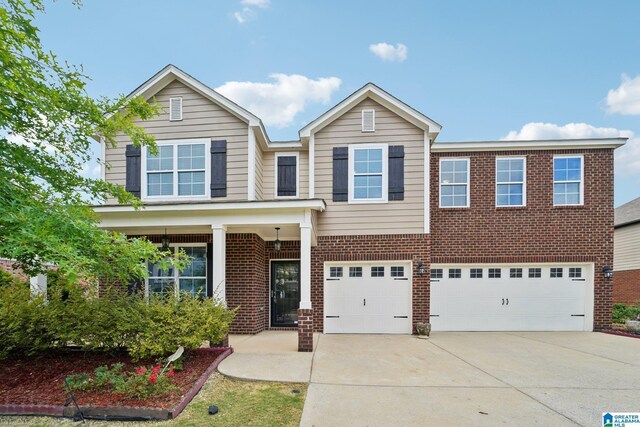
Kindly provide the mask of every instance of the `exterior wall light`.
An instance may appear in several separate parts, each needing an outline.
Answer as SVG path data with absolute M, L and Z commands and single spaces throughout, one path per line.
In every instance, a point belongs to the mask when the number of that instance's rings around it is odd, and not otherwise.
M 422 276 L 425 274 L 425 268 L 424 264 L 420 259 L 417 264 L 418 272 L 419 275 Z
M 613 275 L 613 270 L 608 266 L 604 266 L 602 269 L 604 276 L 607 280 L 612 279 Z
M 161 239 L 161 250 L 162 252 L 166 252 L 170 251 L 170 240 L 168 236 L 165 227 L 165 232 L 162 238 Z
M 274 248 L 276 252 L 279 252 L 281 248 L 281 242 L 279 239 L 279 233 L 280 227 L 275 227 L 276 233 L 276 239 L 274 242 Z

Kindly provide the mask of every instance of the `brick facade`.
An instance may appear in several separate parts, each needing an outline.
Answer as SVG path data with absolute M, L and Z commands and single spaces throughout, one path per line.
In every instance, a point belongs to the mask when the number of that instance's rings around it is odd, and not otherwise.
M 313 309 L 298 309 L 298 352 L 313 352 Z
M 587 150 L 433 153 L 431 163 L 431 209 L 432 263 L 498 262 L 503 263 L 532 262 L 593 262 L 595 266 L 595 292 L 594 329 L 610 328 L 611 318 L 612 284 L 601 274 L 602 266 L 613 266 L 613 149 L 593 149 Z M 579 153 L 584 156 L 584 206 L 572 207 L 553 207 L 553 155 Z M 526 156 L 527 182 L 526 207 L 495 207 L 495 156 Z M 439 209 L 439 159 L 446 157 L 470 157 L 470 208 Z
M 421 260 L 428 272 L 430 261 L 430 236 L 426 234 L 394 234 L 388 235 L 332 236 L 318 237 L 318 245 L 311 248 L 311 296 L 312 302 L 314 331 L 323 332 L 324 306 L 323 302 L 324 288 L 324 261 L 381 261 L 404 260 L 413 261 L 414 270 L 412 274 L 413 284 L 412 304 L 413 324 L 414 332 L 416 322 L 429 322 L 429 277 L 428 273 L 422 276 L 417 274 L 417 261 Z
M 636 305 L 640 305 L 640 269 L 632 270 L 615 271 L 613 278 L 613 303 L 620 303 Z
M 0 258 L 0 268 L 16 276 L 23 281 L 29 281 L 29 277 L 21 270 L 14 267 L 14 261 L 8 259 Z

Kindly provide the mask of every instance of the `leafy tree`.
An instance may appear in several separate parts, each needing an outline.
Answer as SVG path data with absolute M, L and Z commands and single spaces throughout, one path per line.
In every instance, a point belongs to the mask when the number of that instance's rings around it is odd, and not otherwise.
M 42 0 L 0 0 L 0 257 L 15 259 L 20 267 L 29 274 L 44 272 L 47 264 L 55 264 L 67 275 L 88 278 L 102 277 L 119 280 L 143 276 L 147 273 L 141 259 L 159 260 L 162 256 L 153 244 L 143 239 L 129 239 L 123 235 L 98 228 L 99 222 L 86 200 L 101 202 L 109 198 L 138 207 L 140 202 L 120 186 L 82 176 L 81 170 L 91 156 L 90 141 L 93 135 L 100 135 L 106 144 L 115 145 L 115 135 L 125 133 L 135 145 L 146 145 L 156 150 L 154 139 L 133 123 L 138 119 L 148 119 L 158 114 L 159 107 L 140 98 L 93 99 L 86 93 L 87 78 L 80 67 L 61 62 L 53 52 L 45 51 L 40 40 L 38 28 L 34 25 L 35 13 L 45 11 Z

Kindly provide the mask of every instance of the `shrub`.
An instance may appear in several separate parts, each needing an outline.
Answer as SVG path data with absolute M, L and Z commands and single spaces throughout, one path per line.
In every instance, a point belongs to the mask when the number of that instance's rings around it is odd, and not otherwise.
M 0 287 L 4 286 L 19 285 L 26 285 L 28 284 L 19 277 L 20 276 L 15 275 L 10 272 L 0 268 Z
M 640 314 L 640 306 L 626 306 L 628 305 L 617 303 L 619 304 L 613 304 L 612 311 L 612 315 L 613 323 L 624 324 L 626 320 L 635 320 Z

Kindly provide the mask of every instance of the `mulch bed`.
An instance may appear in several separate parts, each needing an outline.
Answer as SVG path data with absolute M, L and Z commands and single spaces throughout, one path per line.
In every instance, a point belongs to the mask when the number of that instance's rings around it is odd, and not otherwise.
M 636 338 L 640 338 L 640 334 L 619 330 L 604 330 L 600 332 L 602 332 L 608 334 L 622 336 Z
M 16 404 L 63 405 L 68 397 L 63 380 L 67 375 L 84 372 L 92 373 L 96 367 L 120 362 L 124 364 L 124 371 L 134 370 L 139 367 L 155 365 L 154 360 L 145 360 L 134 362 L 125 354 L 115 354 L 91 353 L 76 351 L 66 351 L 29 358 L 14 358 L 0 362 L 0 404 Z M 218 356 L 226 349 L 203 348 L 184 352 L 184 369 L 175 373 L 175 384 L 179 389 L 161 396 L 152 396 L 143 400 L 127 398 L 121 395 L 93 391 L 81 391 L 73 392 L 80 406 L 109 406 L 152 407 L 169 409 L 175 407 Z

